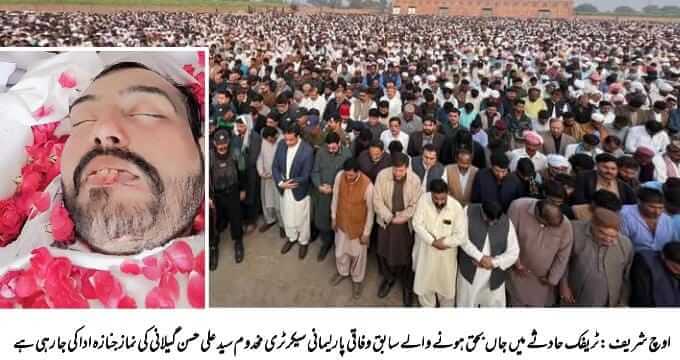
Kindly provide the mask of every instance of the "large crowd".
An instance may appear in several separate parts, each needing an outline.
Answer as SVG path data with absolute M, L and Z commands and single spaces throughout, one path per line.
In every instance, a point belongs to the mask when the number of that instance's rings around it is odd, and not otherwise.
M 236 262 L 245 261 L 248 240 L 262 215 L 261 233 L 278 224 L 284 255 L 297 245 L 299 258 L 306 257 L 310 241 L 320 238 L 319 261 L 333 249 L 338 271 L 331 276 L 330 287 L 350 279 L 353 298 L 361 298 L 368 256 L 377 256 L 381 280 L 377 297 L 386 297 L 397 282 L 401 285 L 404 305 L 431 306 L 680 306 L 680 112 L 677 99 L 680 88 L 680 30 L 679 25 L 629 22 L 417 17 L 329 16 L 311 17 L 258 15 L 249 17 L 228 17 L 228 28 L 215 30 L 225 39 L 211 44 L 211 203 L 217 214 L 216 234 L 230 226 Z M 211 269 L 218 267 L 219 236 L 212 236 Z
M 381 279 L 377 296 L 385 298 L 399 281 L 404 305 L 441 306 L 680 306 L 680 24 L 651 22 L 481 18 L 338 16 L 184 14 L 179 13 L 59 14 L 1 13 L 0 45 L 210 46 L 210 192 L 212 215 L 210 269 L 218 268 L 219 234 L 229 228 L 236 262 L 247 261 L 248 239 L 278 226 L 284 254 L 297 245 L 299 258 L 305 258 L 311 241 L 320 239 L 319 261 L 333 251 L 338 271 L 329 275 L 331 287 L 350 279 L 353 297 L 370 296 L 362 293 L 369 255 L 377 258 Z

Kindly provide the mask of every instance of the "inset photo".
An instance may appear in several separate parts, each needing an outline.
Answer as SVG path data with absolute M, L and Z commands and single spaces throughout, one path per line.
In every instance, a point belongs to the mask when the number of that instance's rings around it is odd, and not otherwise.
M 199 48 L 173 49 L 59 49 L 46 48 L 38 50 L 0 50 L 0 218 L 0 308 L 205 308 L 204 235 L 205 203 L 204 122 L 206 50 Z

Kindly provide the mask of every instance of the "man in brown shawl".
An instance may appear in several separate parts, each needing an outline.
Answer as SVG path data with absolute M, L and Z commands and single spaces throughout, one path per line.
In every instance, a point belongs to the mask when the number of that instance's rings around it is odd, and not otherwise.
M 402 285 L 404 306 L 412 306 L 413 290 L 412 250 L 414 242 L 413 233 L 410 227 L 409 222 L 414 215 L 417 202 L 421 194 L 420 178 L 409 169 L 409 159 L 404 153 L 393 153 L 392 158 L 392 166 L 381 171 L 376 178 L 373 201 L 378 227 L 378 246 L 377 250 L 380 270 L 384 278 L 379 289 L 378 296 L 382 298 L 387 296 L 398 278 Z

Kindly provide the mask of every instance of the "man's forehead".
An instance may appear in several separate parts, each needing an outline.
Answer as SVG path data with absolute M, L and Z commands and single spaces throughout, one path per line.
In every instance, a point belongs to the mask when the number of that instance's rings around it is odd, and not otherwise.
M 178 98 L 180 95 L 178 90 L 167 80 L 155 72 L 151 70 L 139 68 L 132 68 L 128 69 L 122 69 L 113 71 L 101 77 L 94 80 L 87 89 L 83 92 L 83 96 L 88 95 L 107 95 L 117 93 L 128 88 L 143 86 L 148 87 L 156 87 L 161 89 L 174 98 Z

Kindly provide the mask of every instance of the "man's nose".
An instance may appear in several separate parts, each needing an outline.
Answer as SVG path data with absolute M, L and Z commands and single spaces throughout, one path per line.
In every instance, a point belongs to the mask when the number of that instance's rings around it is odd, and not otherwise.
M 127 133 L 123 126 L 122 127 L 124 115 L 119 112 L 111 110 L 105 112 L 96 123 L 93 132 L 93 141 L 96 146 L 107 147 L 115 147 L 124 148 L 129 146 L 129 138 Z

